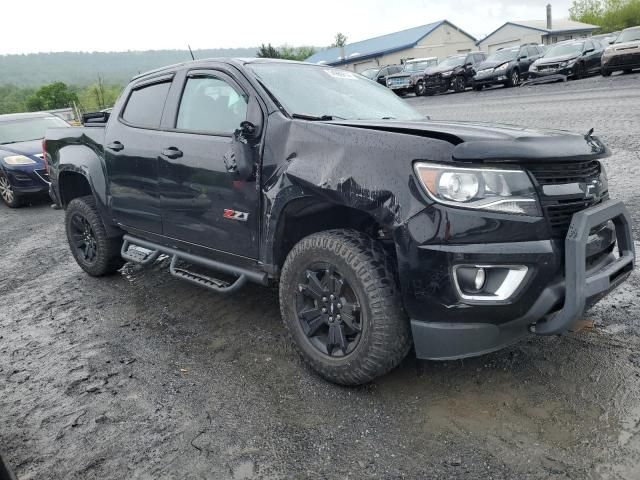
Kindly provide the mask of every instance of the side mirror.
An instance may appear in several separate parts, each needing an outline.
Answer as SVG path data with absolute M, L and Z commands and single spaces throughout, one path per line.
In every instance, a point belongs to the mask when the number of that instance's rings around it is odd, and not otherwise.
M 465 64 L 465 67 L 469 67 L 473 66 L 473 63 L 471 62 L 469 62 Z
M 594 52 L 596 50 L 593 48 L 592 48 L 585 50 L 586 51 L 582 54 L 585 55 L 586 55 L 586 54 Z
M 228 172 L 237 173 L 243 180 L 247 180 L 253 177 L 258 157 L 259 147 L 262 130 L 262 125 L 263 117 L 261 108 L 256 98 L 252 96 L 249 100 L 247 111 L 247 119 L 240 124 L 239 128 L 234 131 L 231 150 L 226 154 L 224 159 L 226 168 Z

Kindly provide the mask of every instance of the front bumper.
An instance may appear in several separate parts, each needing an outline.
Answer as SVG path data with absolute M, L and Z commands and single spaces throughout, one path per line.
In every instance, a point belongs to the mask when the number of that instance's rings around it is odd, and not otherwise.
M 50 182 L 44 166 L 39 166 L 35 168 L 31 166 L 13 167 L 4 169 L 15 193 L 24 195 L 27 194 L 36 194 L 48 191 Z
M 573 69 L 573 65 L 561 68 L 555 68 L 544 70 L 529 70 L 528 77 L 529 79 L 533 79 L 542 78 L 561 75 L 561 76 L 570 77 L 574 75 Z
M 435 76 L 433 77 L 425 77 L 424 82 L 425 90 L 428 92 L 438 93 L 442 93 L 447 91 L 451 89 L 452 83 L 452 76 L 447 77 L 439 76 Z
M 495 264 L 529 264 L 531 271 L 520 291 L 509 304 L 478 306 L 444 299 L 445 308 L 430 308 L 427 314 L 430 318 L 424 318 L 410 305 L 408 309 L 412 318 L 411 323 L 417 358 L 445 360 L 476 356 L 498 350 L 523 338 L 531 332 L 541 335 L 563 334 L 572 328 L 585 311 L 626 279 L 634 268 L 635 254 L 629 214 L 620 201 L 608 201 L 575 214 L 563 246 L 552 241 L 516 242 L 512 244 L 476 244 L 441 248 L 448 251 L 446 259 L 448 264 L 490 261 Z M 599 240 L 590 235 L 592 228 L 610 221 L 615 225 L 615 235 L 619 256 L 610 253 L 598 258 L 598 262 L 586 264 L 593 246 L 590 242 Z M 443 285 L 452 280 L 444 272 L 436 284 Z M 435 246 L 430 248 L 432 255 L 439 249 Z M 446 290 L 440 290 L 440 294 L 446 296 Z M 442 318 L 434 318 L 434 312 Z
M 607 57 L 603 57 L 602 62 L 602 69 L 606 71 L 613 72 L 623 70 L 637 69 L 640 68 L 640 53 L 633 54 L 615 55 Z
M 496 73 L 492 71 L 492 72 L 486 74 L 484 73 L 479 73 L 474 76 L 473 81 L 473 86 L 487 86 L 500 85 L 505 84 L 508 80 L 508 75 L 507 71 L 503 71 L 499 73 Z

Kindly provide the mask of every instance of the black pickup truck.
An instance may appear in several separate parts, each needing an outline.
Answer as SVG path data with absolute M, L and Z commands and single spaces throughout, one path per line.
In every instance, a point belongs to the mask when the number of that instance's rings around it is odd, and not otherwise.
M 73 256 L 88 274 L 98 276 L 115 272 L 127 260 L 147 265 L 168 254 L 171 274 L 220 293 L 232 293 L 249 281 L 265 285 L 279 283 L 282 318 L 303 358 L 326 379 L 343 384 L 363 384 L 396 367 L 413 345 L 418 358 L 443 360 L 468 357 L 494 351 L 532 334 L 551 335 L 566 333 L 590 306 L 627 278 L 636 262 L 629 217 L 623 203 L 609 199 L 606 173 L 599 160 L 610 152 L 594 135 L 475 124 L 430 121 L 384 87 L 347 71 L 302 63 L 261 60 L 202 60 L 163 68 L 133 78 L 110 114 L 89 118 L 83 129 L 49 129 L 45 144 L 53 200 L 66 210 L 66 231 Z

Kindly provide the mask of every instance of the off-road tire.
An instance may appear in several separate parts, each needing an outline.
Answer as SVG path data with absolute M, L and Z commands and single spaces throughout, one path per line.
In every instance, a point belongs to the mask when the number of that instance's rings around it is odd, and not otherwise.
M 7 176 L 0 170 L 0 180 L 3 184 L 3 188 L 1 192 L 0 197 L 7 206 L 11 208 L 17 208 L 21 207 L 24 203 L 24 198 L 16 193 L 13 189 Z M 10 190 L 6 191 L 4 190 L 5 188 Z
M 120 254 L 122 243 L 121 237 L 109 237 L 107 233 L 93 196 L 85 196 L 74 199 L 68 204 L 65 214 L 65 228 L 71 252 L 79 266 L 90 275 L 97 277 L 112 274 L 122 267 L 125 263 Z M 96 249 L 96 259 L 91 262 L 87 261 L 74 246 L 71 223 L 74 215 L 78 215 L 86 220 L 90 226 L 95 239 Z
M 291 339 L 306 363 L 324 378 L 335 383 L 345 385 L 360 385 L 371 381 L 395 368 L 404 359 L 411 347 L 411 339 L 409 323 L 402 307 L 395 270 L 395 262 L 373 238 L 354 230 L 331 230 L 308 236 L 295 245 L 287 257 L 281 274 L 279 295 L 282 317 Z M 296 308 L 296 295 L 300 285 L 300 279 L 308 267 L 318 262 L 330 264 L 343 276 L 355 293 L 360 304 L 362 332 L 356 348 L 349 355 L 335 358 L 319 351 L 304 333 Z

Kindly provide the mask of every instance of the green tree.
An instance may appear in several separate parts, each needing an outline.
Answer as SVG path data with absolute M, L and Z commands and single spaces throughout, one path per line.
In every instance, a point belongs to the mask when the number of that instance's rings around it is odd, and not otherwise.
M 257 58 L 281 58 L 280 53 L 278 49 L 274 47 L 269 43 L 268 45 L 262 44 L 259 48 L 256 54 Z
M 290 47 L 285 45 L 278 49 L 279 54 L 279 58 L 290 60 L 303 61 L 311 56 L 316 53 L 316 49 L 313 47 Z
M 29 111 L 52 110 L 50 109 L 66 108 L 72 105 L 72 101 L 77 101 L 77 96 L 75 92 L 71 91 L 65 83 L 61 82 L 56 82 L 39 88 L 33 95 L 27 97 L 26 106 Z
M 334 43 L 330 46 L 333 47 L 344 47 L 347 43 L 348 38 L 343 34 L 339 32 L 335 36 Z
M 570 19 L 599 26 L 602 33 L 607 33 L 616 31 L 633 26 L 640 25 L 640 0 L 574 0 L 570 9 Z

